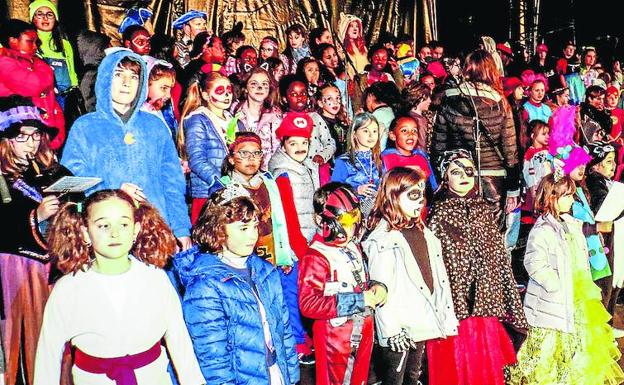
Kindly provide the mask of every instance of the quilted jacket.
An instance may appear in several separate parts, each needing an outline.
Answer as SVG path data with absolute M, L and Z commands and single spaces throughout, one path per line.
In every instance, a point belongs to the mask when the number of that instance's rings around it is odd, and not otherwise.
M 174 260 L 174 269 L 179 274 L 184 290 L 182 301 L 183 313 L 193 344 L 195 352 L 207 385 L 261 385 L 270 383 L 266 361 L 266 353 L 262 321 L 257 300 L 252 289 L 246 280 L 212 254 L 200 252 L 196 246 L 177 255 Z M 247 265 L 251 270 L 251 278 L 255 285 L 261 301 L 264 306 L 273 344 L 276 351 L 276 361 L 281 371 L 285 384 L 293 384 L 299 382 L 299 371 L 294 339 L 289 322 L 289 313 L 283 299 L 279 273 L 271 264 L 252 254 L 247 261 Z

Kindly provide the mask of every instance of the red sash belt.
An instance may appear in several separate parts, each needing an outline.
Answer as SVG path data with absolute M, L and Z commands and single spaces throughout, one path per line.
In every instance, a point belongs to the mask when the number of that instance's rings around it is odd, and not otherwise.
M 121 357 L 105 358 L 93 357 L 77 349 L 75 352 L 75 365 L 82 370 L 94 374 L 104 374 L 118 385 L 137 385 L 137 381 L 134 370 L 145 366 L 155 361 L 161 355 L 161 346 L 160 341 L 146 351 L 132 355 L 128 355 Z

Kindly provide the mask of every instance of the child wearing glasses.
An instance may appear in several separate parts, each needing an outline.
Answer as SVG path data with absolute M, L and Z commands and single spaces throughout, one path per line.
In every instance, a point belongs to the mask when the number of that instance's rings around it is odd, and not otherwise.
M 279 188 L 270 173 L 260 171 L 263 157 L 263 153 L 259 136 L 252 132 L 241 132 L 236 134 L 236 138 L 229 148 L 229 152 L 223 164 L 221 183 L 227 186 L 233 183 L 241 185 L 248 191 L 250 197 L 260 209 L 258 216 L 258 240 L 255 247 L 256 254 L 279 268 L 284 298 L 289 310 L 290 322 L 297 345 L 297 351 L 300 356 L 300 363 L 308 363 L 311 355 L 311 341 L 303 328 L 297 302 L 297 289 L 298 261 L 305 253 L 308 247 L 307 240 L 302 235 L 293 198 L 292 190 Z
M 0 189 L 2 200 L 0 204 L 0 250 L 0 280 L 4 315 L 3 320 L 2 344 L 5 348 L 6 368 L 5 378 L 9 384 L 15 383 L 16 377 L 32 378 L 36 345 L 42 320 L 44 306 L 51 288 L 48 284 L 50 268 L 47 246 L 43 233 L 44 227 L 59 209 L 60 201 L 56 196 L 43 194 L 43 189 L 65 175 L 72 175 L 67 169 L 59 165 L 50 147 L 50 143 L 56 136 L 59 130 L 44 124 L 39 110 L 27 100 L 18 96 L 0 98 L 0 183 L 6 183 L 6 190 Z M 20 368 L 21 361 L 24 365 Z
M 32 2 L 29 6 L 29 15 L 31 21 L 37 29 L 37 35 L 42 44 L 37 48 L 41 58 L 48 63 L 54 72 L 54 84 L 57 94 L 57 99 L 63 109 L 66 96 L 65 92 L 71 88 L 78 86 L 78 78 L 75 70 L 73 49 L 60 27 L 58 10 L 56 5 L 48 0 L 38 0 Z

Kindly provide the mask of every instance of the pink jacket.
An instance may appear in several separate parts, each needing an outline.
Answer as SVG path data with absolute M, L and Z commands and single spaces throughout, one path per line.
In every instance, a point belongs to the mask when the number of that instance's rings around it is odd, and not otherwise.
M 50 66 L 38 57 L 31 58 L 17 51 L 5 48 L 0 56 L 0 97 L 10 96 L 15 94 L 32 98 L 33 104 L 47 111 L 44 117 L 45 123 L 60 130 L 58 134 L 51 143 L 52 149 L 60 149 L 65 139 L 65 124 L 62 110 L 56 99 L 54 91 L 54 73 Z

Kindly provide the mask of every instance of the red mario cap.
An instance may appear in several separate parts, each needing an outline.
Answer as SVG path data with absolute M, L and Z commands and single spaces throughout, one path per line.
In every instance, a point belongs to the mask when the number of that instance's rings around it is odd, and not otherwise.
M 278 139 L 286 137 L 296 136 L 310 139 L 312 133 L 313 125 L 312 119 L 310 117 L 307 113 L 299 112 L 289 112 L 284 117 L 280 125 L 276 131 L 275 134 Z

